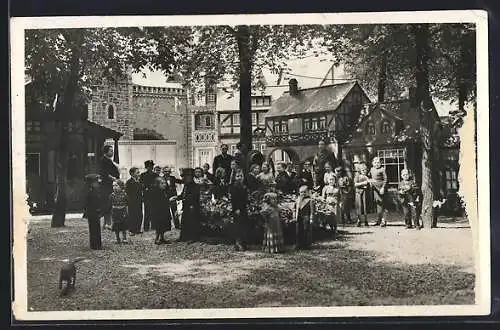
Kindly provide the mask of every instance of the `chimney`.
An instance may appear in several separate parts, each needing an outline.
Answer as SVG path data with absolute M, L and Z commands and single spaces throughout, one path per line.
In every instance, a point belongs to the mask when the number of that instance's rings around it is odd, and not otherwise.
M 293 78 L 289 80 L 289 94 L 292 96 L 297 96 L 298 94 L 298 83 L 296 79 L 294 78 Z
M 410 106 L 415 107 L 417 106 L 416 102 L 417 94 L 417 88 L 414 86 L 410 86 L 409 89 L 408 95 L 410 103 Z

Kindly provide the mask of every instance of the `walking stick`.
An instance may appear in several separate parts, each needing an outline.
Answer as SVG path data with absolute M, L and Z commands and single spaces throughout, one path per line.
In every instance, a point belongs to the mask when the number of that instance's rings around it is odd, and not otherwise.
M 363 208 L 364 222 L 367 223 L 367 194 L 367 190 L 366 189 L 363 193 Z

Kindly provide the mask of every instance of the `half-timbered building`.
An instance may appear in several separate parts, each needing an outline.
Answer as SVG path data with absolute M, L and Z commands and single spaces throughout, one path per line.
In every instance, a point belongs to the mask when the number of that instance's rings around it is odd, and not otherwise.
M 365 104 L 370 102 L 369 98 L 359 84 L 355 81 L 304 89 L 298 89 L 297 79 L 290 79 L 288 91 L 274 102 L 266 116 L 266 156 L 270 157 L 277 149 L 287 153 L 293 163 L 297 163 L 313 157 L 317 150 L 318 141 L 324 140 L 339 159 L 342 145 L 352 131 L 353 127 L 358 121 Z
M 397 187 L 401 179 L 401 169 L 409 169 L 419 184 L 422 172 L 422 150 L 420 128 L 420 116 L 415 97 L 415 91 L 412 87 L 408 98 L 380 103 L 375 103 L 368 105 L 366 115 L 362 116 L 349 137 L 343 145 L 342 159 L 344 164 L 355 169 L 358 163 L 365 163 L 369 165 L 374 157 L 379 157 L 388 177 L 389 206 L 396 207 L 397 203 L 396 196 Z M 458 184 L 458 162 L 459 144 L 457 132 L 446 121 L 442 121 L 433 104 L 430 110 L 433 122 L 434 144 L 434 158 L 435 180 L 437 198 L 447 198 L 445 206 L 447 212 L 459 211 L 460 207 L 457 196 Z

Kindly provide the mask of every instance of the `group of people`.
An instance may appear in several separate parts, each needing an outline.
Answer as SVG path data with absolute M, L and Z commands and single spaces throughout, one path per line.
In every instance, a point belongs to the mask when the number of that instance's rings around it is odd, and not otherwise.
M 352 205 L 354 200 L 357 226 L 367 225 L 367 196 L 372 193 L 377 209 L 377 225 L 385 226 L 387 175 L 379 159 L 374 157 L 370 171 L 366 164 L 359 164 L 353 178 L 348 169 L 339 166 L 333 154 L 326 149 L 324 141 L 319 141 L 319 151 L 311 161 L 305 161 L 301 167 L 282 162 L 274 163 L 250 164 L 245 158 L 245 147 L 240 144 L 235 155 L 229 155 L 227 145 L 221 145 L 221 154 L 215 157 L 211 172 L 209 163 L 193 169 L 187 168 L 180 171 L 180 179 L 174 176 L 170 167 L 155 167 L 152 160 L 145 161 L 146 172 L 141 173 L 137 167 L 129 169 L 130 179 L 125 183 L 119 179 L 118 165 L 112 162 L 113 148 L 106 145 L 99 175 L 90 175 L 86 177 L 89 189 L 85 212 L 89 222 L 91 249 L 101 249 L 99 217 L 104 216 L 104 228 L 115 231 L 117 243 L 127 243 L 127 232 L 131 235 L 139 234 L 143 231 L 155 230 L 155 245 L 168 243 L 164 235 L 174 227 L 180 230 L 180 240 L 189 243 L 200 240 L 200 224 L 205 204 L 219 200 L 228 200 L 231 206 L 235 249 L 239 251 L 247 250 L 249 233 L 256 227 L 248 213 L 250 200 L 257 204 L 259 217 L 263 224 L 262 249 L 273 254 L 283 250 L 284 242 L 283 219 L 281 219 L 279 201 L 281 196 L 290 196 L 294 199 L 295 249 L 308 249 L 312 243 L 312 228 L 315 223 L 321 226 L 328 227 L 335 237 L 338 223 L 350 222 Z M 406 169 L 401 172 L 402 179 L 398 191 L 408 228 L 420 228 L 419 218 L 422 196 L 417 186 Z M 177 202 L 182 203 L 182 210 L 178 212 Z M 182 186 L 182 191 L 178 195 L 177 185 Z

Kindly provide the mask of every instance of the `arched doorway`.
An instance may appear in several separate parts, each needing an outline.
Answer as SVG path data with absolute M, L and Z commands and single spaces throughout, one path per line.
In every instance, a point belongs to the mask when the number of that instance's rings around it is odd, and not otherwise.
M 277 147 L 271 149 L 267 152 L 266 153 L 266 159 L 268 162 L 271 158 L 274 163 L 281 162 L 292 163 L 296 164 L 301 162 L 300 157 L 296 151 L 290 148 L 283 148 Z

